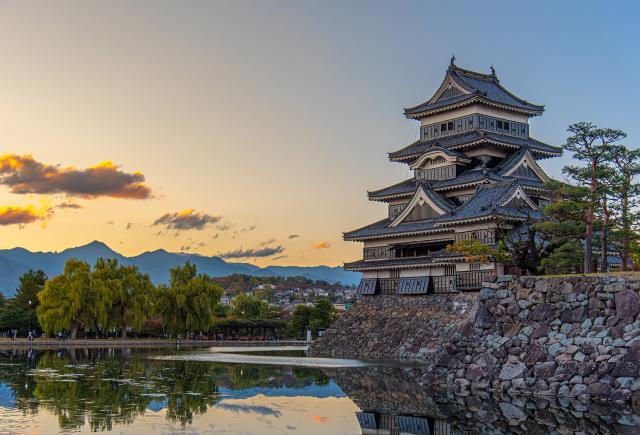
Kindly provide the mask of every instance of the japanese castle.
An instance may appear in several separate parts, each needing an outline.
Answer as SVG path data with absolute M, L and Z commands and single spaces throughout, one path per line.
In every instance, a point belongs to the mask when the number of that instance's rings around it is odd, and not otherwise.
M 550 199 L 542 185 L 549 180 L 537 160 L 560 156 L 561 148 L 546 144 L 531 137 L 529 133 L 529 118 L 543 114 L 544 107 L 518 97 L 501 85 L 492 66 L 490 74 L 475 72 L 458 67 L 453 57 L 440 87 L 428 101 L 404 111 L 406 117 L 420 122 L 420 140 L 388 154 L 390 161 L 407 164 L 413 172 L 412 178 L 382 189 L 368 192 L 369 200 L 388 203 L 388 216 L 370 225 L 344 233 L 344 240 L 364 242 L 363 259 L 345 264 L 345 269 L 364 273 L 358 288 L 358 294 L 418 294 L 478 289 L 486 276 L 494 273 L 494 266 L 499 274 L 504 273 L 504 264 L 470 262 L 461 254 L 447 251 L 446 247 L 459 240 L 474 239 L 489 245 L 495 244 L 497 228 L 516 233 L 523 222 L 542 218 L 541 209 Z

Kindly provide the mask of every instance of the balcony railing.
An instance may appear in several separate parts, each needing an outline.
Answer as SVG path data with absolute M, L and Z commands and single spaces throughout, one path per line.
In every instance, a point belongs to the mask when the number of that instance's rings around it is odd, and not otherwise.
M 449 293 L 457 291 L 456 284 L 456 275 L 446 275 L 444 276 L 432 276 L 431 279 L 432 279 L 433 291 L 435 293 Z
M 478 289 L 482 287 L 482 283 L 487 278 L 492 275 L 492 271 L 488 271 L 480 271 L 460 272 L 455 274 L 456 282 L 456 286 L 457 290 L 461 291 L 468 290 L 473 290 Z
M 378 278 L 379 286 L 379 290 L 380 294 L 395 294 L 397 289 L 398 283 L 399 278 Z
M 405 282 L 401 289 L 399 283 L 402 278 L 377 278 L 362 280 L 369 282 L 359 285 L 358 294 L 379 294 L 383 295 L 398 294 L 423 294 L 427 292 L 432 293 L 449 293 L 461 291 L 477 290 L 481 288 L 483 283 L 493 272 L 484 270 L 480 271 L 459 272 L 454 275 L 435 276 L 427 277 L 404 278 L 404 280 L 419 280 L 429 279 L 428 285 L 424 281 L 418 285 L 414 282 L 411 283 Z

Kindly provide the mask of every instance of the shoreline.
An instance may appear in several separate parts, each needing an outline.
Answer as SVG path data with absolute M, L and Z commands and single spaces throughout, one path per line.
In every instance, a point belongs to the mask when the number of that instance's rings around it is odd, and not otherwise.
M 111 348 L 118 347 L 122 348 L 135 347 L 139 348 L 172 347 L 176 347 L 176 339 L 170 339 L 79 339 L 73 340 L 39 339 L 32 341 L 25 339 L 17 339 L 14 341 L 7 339 L 0 339 L 0 350 L 17 348 L 22 349 L 67 348 L 71 347 L 92 348 Z M 253 341 L 232 341 L 210 340 L 180 340 L 180 347 L 235 347 L 239 346 L 248 347 L 304 346 L 309 346 L 311 342 L 300 340 Z

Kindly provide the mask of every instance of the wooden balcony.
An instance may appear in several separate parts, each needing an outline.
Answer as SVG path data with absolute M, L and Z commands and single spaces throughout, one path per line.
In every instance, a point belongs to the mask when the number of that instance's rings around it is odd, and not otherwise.
M 482 282 L 492 275 L 492 271 L 483 270 L 479 271 L 459 272 L 455 274 L 456 281 L 455 285 L 457 290 L 460 291 L 476 290 L 482 288 Z
M 424 277 L 402 278 L 375 278 L 363 280 L 358 289 L 358 294 L 366 295 L 381 294 L 379 295 L 402 294 L 448 293 L 462 291 L 468 291 L 477 290 L 482 287 L 482 282 L 492 274 L 492 271 L 483 270 L 479 271 L 459 272 L 454 275 L 448 275 Z M 411 280 L 416 281 L 422 281 L 422 283 L 415 282 L 413 283 L 404 282 L 404 285 L 399 285 L 401 280 L 407 281 Z
M 398 285 L 399 278 L 378 278 L 379 285 L 379 294 L 395 294 L 397 289 Z

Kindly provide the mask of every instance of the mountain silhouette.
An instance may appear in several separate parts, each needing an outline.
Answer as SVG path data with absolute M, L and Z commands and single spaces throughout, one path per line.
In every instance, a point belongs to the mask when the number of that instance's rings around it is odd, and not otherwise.
M 347 285 L 357 284 L 360 278 L 359 273 L 345 271 L 339 267 L 317 266 L 308 267 L 290 266 L 270 266 L 262 268 L 251 264 L 228 262 L 217 256 L 208 257 L 196 254 L 174 253 L 161 249 L 145 252 L 135 256 L 127 257 L 115 251 L 103 242 L 94 241 L 85 245 L 66 249 L 60 252 L 34 252 L 19 247 L 10 249 L 0 250 L 0 291 L 7 297 L 13 296 L 19 283 L 19 277 L 29 269 L 42 269 L 50 278 L 61 273 L 67 260 L 75 258 L 94 264 L 97 257 L 114 258 L 124 264 L 137 266 L 141 271 L 148 274 L 155 284 L 168 283 L 170 269 L 189 261 L 197 266 L 198 272 L 214 276 L 226 276 L 236 273 L 257 276 L 301 276 L 314 280 L 320 280 Z

